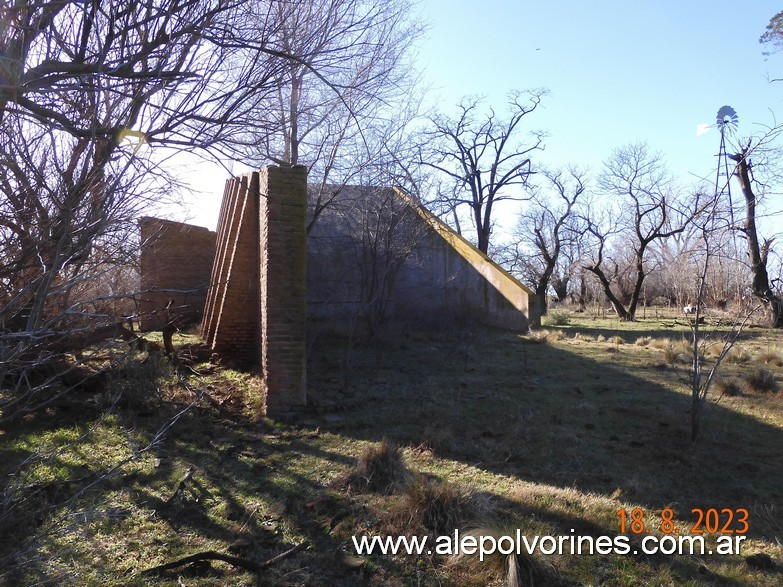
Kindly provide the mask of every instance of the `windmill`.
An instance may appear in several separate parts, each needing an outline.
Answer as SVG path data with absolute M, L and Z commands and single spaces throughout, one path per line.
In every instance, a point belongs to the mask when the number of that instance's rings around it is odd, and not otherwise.
M 726 148 L 726 136 L 734 133 L 738 125 L 738 116 L 735 110 L 731 106 L 725 105 L 718 110 L 715 125 L 719 130 L 721 139 L 719 148 L 715 187 L 715 191 L 716 197 L 723 192 L 724 186 L 728 196 L 731 225 L 732 229 L 735 224 L 734 220 L 733 203 L 731 193 L 731 179 L 729 162 L 729 158 Z M 725 183 L 721 187 L 721 177 L 725 177 Z

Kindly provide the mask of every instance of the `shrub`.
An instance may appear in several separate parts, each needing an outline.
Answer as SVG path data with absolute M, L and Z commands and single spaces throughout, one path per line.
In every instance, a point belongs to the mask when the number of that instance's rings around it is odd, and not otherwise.
M 762 369 L 757 369 L 753 372 L 744 378 L 743 390 L 747 393 L 753 392 L 762 393 L 775 393 L 779 391 L 779 387 L 775 379 L 774 373 L 768 370 Z
M 543 319 L 543 323 L 548 326 L 564 326 L 569 324 L 571 315 L 570 312 L 563 310 L 550 310 Z
M 637 346 L 641 347 L 645 347 L 649 346 L 652 340 L 652 338 L 648 336 L 644 337 L 640 337 L 636 339 L 635 344 Z
M 617 335 L 615 335 L 609 339 L 611 343 L 615 344 L 616 345 L 620 345 L 625 343 L 625 341 L 621 336 Z
M 359 458 L 354 469 L 348 477 L 348 486 L 356 490 L 365 491 L 372 491 L 385 494 L 392 493 L 395 489 L 405 486 L 411 478 L 411 474 L 404 462 L 402 448 L 384 439 L 381 443 L 368 446 Z

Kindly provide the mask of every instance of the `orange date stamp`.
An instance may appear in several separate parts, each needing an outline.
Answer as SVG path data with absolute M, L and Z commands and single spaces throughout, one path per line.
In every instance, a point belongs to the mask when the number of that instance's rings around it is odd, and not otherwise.
M 669 507 L 661 509 L 659 516 L 648 516 L 642 508 L 634 508 L 630 510 L 623 508 L 617 511 L 620 521 L 620 534 L 648 534 L 655 530 L 665 535 L 676 534 L 690 534 L 701 535 L 705 534 L 738 535 L 745 535 L 749 529 L 749 511 L 744 508 L 692 508 L 691 513 L 696 518 L 691 525 L 679 526 L 674 519 L 674 511 Z M 654 518 L 656 522 L 650 522 Z

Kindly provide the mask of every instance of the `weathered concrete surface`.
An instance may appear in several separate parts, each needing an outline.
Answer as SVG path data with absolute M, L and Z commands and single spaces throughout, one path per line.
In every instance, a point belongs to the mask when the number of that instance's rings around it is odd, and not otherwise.
M 311 317 L 348 321 L 375 311 L 383 313 L 388 321 L 407 322 L 435 327 L 462 323 L 466 320 L 524 332 L 540 321 L 535 293 L 513 277 L 400 189 L 344 186 L 310 232 L 308 247 L 308 310 Z

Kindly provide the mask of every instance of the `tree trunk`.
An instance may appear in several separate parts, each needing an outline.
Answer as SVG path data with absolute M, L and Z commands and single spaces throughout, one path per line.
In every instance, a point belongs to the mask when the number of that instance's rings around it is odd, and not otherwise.
M 614 294 L 611 289 L 609 281 L 599 266 L 585 267 L 584 268 L 596 275 L 601 285 L 604 292 L 618 316 L 623 321 L 628 322 L 633 321 L 633 316 L 627 311 L 622 303 Z
M 774 328 L 783 328 L 783 300 L 774 292 L 770 286 L 767 268 L 768 251 L 772 241 L 766 241 L 763 245 L 759 244 L 756 222 L 756 197 L 752 189 L 747 158 L 747 148 L 740 153 L 730 156 L 737 164 L 735 174 L 738 179 L 746 204 L 746 217 L 742 230 L 747 237 L 749 258 L 752 274 L 752 293 L 766 304 L 771 313 L 770 326 Z
M 539 281 L 535 288 L 535 295 L 539 298 L 540 310 L 540 315 L 543 316 L 547 314 L 548 310 L 548 298 L 547 294 L 548 284 L 546 281 Z
M 566 300 L 567 296 L 568 285 L 570 280 L 567 276 L 562 278 L 559 277 L 554 279 L 552 286 L 559 302 L 562 302 Z

